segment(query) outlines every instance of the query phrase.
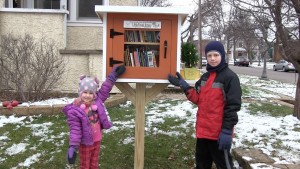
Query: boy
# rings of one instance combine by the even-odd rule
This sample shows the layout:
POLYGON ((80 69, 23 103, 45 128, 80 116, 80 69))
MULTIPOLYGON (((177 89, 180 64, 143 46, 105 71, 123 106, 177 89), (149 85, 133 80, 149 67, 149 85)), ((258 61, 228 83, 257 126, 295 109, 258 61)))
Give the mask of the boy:
POLYGON ((241 107, 241 94, 242 94, 238 76, 229 68, 225 60, 225 53, 224 46, 219 41, 212 41, 207 44, 205 48, 205 54, 207 58, 207 70, 196 83, 194 88, 190 87, 188 83, 184 80, 178 72, 176 73, 177 77, 171 75, 167 76, 170 83, 176 86, 180 86, 184 91, 188 99, 193 103, 198 105, 196 124, 196 135, 197 139, 196 146, 196 169, 211 169, 213 161, 215 163, 218 169, 233 169, 233 162, 230 154, 230 150, 232 142, 233 130, 238 121, 238 117, 237 113, 241 107))

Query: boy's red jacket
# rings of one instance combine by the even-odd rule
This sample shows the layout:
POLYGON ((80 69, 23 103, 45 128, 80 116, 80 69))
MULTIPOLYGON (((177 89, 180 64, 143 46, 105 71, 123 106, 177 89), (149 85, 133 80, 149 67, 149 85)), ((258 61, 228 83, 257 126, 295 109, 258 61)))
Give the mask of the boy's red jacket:
POLYGON ((231 70, 227 66, 221 70, 217 72, 207 72, 202 75, 199 81, 195 84, 195 88, 191 88, 186 91, 187 98, 192 102, 198 105, 198 109, 196 123, 196 138, 204 138, 214 140, 218 140, 220 133, 222 129, 228 129, 233 130, 234 125, 236 125, 238 121, 238 117, 237 113, 241 107, 241 93, 242 95, 239 79, 237 75, 231 70))

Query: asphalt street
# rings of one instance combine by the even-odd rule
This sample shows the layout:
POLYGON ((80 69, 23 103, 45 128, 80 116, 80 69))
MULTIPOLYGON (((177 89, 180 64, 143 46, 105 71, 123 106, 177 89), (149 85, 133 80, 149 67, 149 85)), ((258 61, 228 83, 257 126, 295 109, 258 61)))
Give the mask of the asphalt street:
MULTIPOLYGON (((298 79, 298 73, 295 73, 295 71, 286 72, 280 71, 274 71, 271 69, 266 69, 266 74, 268 79, 274 80, 286 83, 296 84, 298 79)), ((232 69, 235 73, 240 74, 248 75, 253 76, 261 77, 263 72, 263 68, 261 67, 249 67, 237 66, 229 65, 230 69, 232 69)))

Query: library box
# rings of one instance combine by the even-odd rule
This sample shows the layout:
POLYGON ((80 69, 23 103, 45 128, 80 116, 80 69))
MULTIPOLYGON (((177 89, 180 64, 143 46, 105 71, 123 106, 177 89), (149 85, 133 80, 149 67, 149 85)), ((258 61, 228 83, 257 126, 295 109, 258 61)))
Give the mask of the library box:
POLYGON ((111 71, 114 66, 122 64, 126 65, 126 72, 121 76, 119 78, 117 82, 150 83, 169 83, 167 76, 170 72, 175 76, 176 71, 180 72, 181 29, 188 12, 185 8, 161 7, 119 6, 96 6, 95 9, 96 13, 103 22, 103 81, 111 71))

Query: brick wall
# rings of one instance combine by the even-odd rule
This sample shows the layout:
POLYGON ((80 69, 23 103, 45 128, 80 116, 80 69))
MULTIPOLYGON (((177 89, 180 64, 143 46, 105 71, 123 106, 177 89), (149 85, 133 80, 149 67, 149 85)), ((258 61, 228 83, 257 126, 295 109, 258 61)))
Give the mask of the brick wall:
POLYGON ((67 49, 86 50, 91 50, 102 49, 103 44, 102 43, 102 28, 99 26, 92 26, 86 27, 88 26, 81 27, 83 26, 68 26, 67 31, 67 49))
MULTIPOLYGON (((22 35, 26 33, 31 34, 36 40, 43 36, 44 36, 48 39, 53 39, 61 51, 61 55, 66 61, 66 72, 63 76, 61 83, 56 90, 72 92, 77 92, 78 78, 79 80, 80 75, 84 74, 98 77, 101 82, 102 78, 102 46, 103 48, 102 39, 102 29, 101 25, 93 26, 92 24, 87 26, 70 26, 66 27, 65 22, 65 13, 61 11, 56 12, 45 12, 45 10, 31 9, 21 9, 23 8, 13 9, 3 8, 5 0, 0 0, 0 35, 11 33, 15 35, 22 35)), ((110 5, 118 5, 137 6, 138 2, 137 0, 110 0, 110 5)), ((115 86, 112 91, 114 93, 120 92, 115 86)))
POLYGON ((0 0, 0 8, 5 7, 5 0, 0 0))
POLYGON ((24 12, 10 12, 0 11, 0 34, 5 35, 11 33, 16 36, 25 35, 23 34, 27 33, 31 35, 36 39, 40 39, 43 35, 48 39, 54 40, 57 45, 63 49, 65 45, 64 40, 64 14, 60 13, 56 13, 24 12))
MULTIPOLYGON (((78 86, 79 77, 82 75, 85 75, 93 77, 97 77, 100 81, 100 85, 102 84, 101 79, 102 81, 102 53, 93 51, 89 53, 90 52, 84 52, 81 54, 78 53, 80 51, 75 51, 69 50, 71 51, 65 51, 61 54, 64 58, 66 62, 66 66, 65 69, 66 71, 59 86, 60 87, 55 90, 59 90, 63 92, 77 92, 78 86), (72 54, 73 52, 77 53, 78 54, 72 54)), ((111 92, 114 93, 120 93, 120 91, 115 87, 114 86, 111 92)))

